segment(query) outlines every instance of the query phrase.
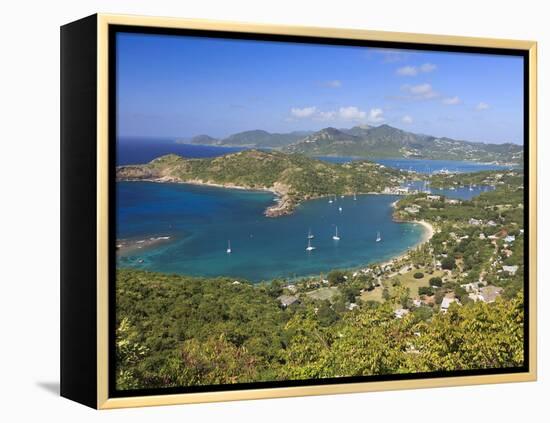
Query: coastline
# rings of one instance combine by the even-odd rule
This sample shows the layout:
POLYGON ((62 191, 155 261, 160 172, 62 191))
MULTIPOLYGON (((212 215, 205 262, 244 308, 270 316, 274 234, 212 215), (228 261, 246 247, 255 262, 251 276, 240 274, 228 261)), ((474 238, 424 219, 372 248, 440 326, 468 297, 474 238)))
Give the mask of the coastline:
POLYGON ((418 221, 417 220, 413 221, 405 221, 401 223, 409 223, 418 224, 422 226, 425 230, 420 240, 406 251, 386 261, 378 263, 383 267, 397 262, 403 259, 408 255, 410 250, 417 248, 422 245, 430 241, 434 234, 435 230, 433 226, 428 222, 423 220, 418 221))
POLYGON ((421 220, 417 221, 413 221, 413 223, 419 224, 425 228, 426 230, 424 235, 422 239, 417 246, 418 246, 427 242, 432 238, 435 232, 433 225, 428 222, 424 220, 421 220))
POLYGON ((153 237, 144 238, 138 239, 117 239, 115 247, 117 255, 123 255, 140 250, 144 250, 155 247, 157 245, 172 240, 172 236, 155 236, 153 237))
MULTIPOLYGON (((363 263, 347 268, 348 271, 359 270, 364 270, 374 265, 384 267, 397 263, 407 258, 411 250, 415 249, 429 241, 433 237, 435 230, 431 223, 424 220, 393 220, 397 222, 413 224, 422 226, 422 233, 416 242, 404 251, 388 258, 384 261, 376 261, 369 263, 363 263)), ((144 249, 152 248, 161 243, 173 241, 171 236, 157 236, 138 240, 124 239, 119 239, 116 246, 117 254, 122 256, 144 249)), ((205 183, 202 181, 191 181, 189 182, 175 181, 177 183, 188 183, 191 185, 201 185, 210 186, 218 188, 244 190, 254 190, 249 188, 227 184, 227 185, 211 183, 205 183)), ((278 191, 264 187, 255 189, 258 192, 270 192, 279 195, 278 191)), ((310 275, 304 275, 297 277, 291 279, 293 280, 303 280, 315 276, 315 274, 310 275)), ((166 177, 161 180, 151 180, 147 182, 169 182, 166 177)), ((397 199, 389 206, 394 208, 396 203, 400 200, 397 199)), ((272 207, 280 207, 280 198, 278 203, 272 207)))
MULTIPOLYGON (((142 182, 187 184, 199 186, 204 186, 227 189, 241 190, 255 192, 270 192, 278 198, 276 204, 269 206, 264 212, 264 216, 272 218, 292 214, 296 207, 305 201, 322 198, 328 198, 335 194, 330 194, 311 196, 299 200, 288 195, 290 187, 276 182, 273 187, 250 187, 238 185, 231 183, 217 183, 195 179, 189 180, 182 180, 178 178, 170 176, 164 176, 156 178, 134 178, 130 177, 121 179, 117 178, 117 182, 142 182)), ((391 195, 400 196, 404 195, 391 192, 377 192, 371 191, 369 192, 357 192, 353 193, 349 192, 344 194, 350 196, 354 194, 359 195, 391 195)), ((398 200, 391 204, 393 206, 398 200)))

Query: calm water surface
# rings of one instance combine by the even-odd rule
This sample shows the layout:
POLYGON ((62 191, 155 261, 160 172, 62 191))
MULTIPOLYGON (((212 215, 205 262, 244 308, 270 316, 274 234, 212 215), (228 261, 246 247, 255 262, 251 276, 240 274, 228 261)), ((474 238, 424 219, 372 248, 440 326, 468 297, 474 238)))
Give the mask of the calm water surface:
POLYGON ((383 195, 360 195, 354 202, 353 197, 339 198, 332 205, 325 199, 309 201, 301 205, 292 215, 268 219, 262 212, 274 201, 271 193, 224 189, 184 184, 167 184, 144 182, 118 182, 117 187, 117 238, 138 240, 159 236, 170 236, 170 240, 157 245, 149 250, 138 250, 118 258, 118 266, 201 276, 228 276, 256 281, 267 280, 279 277, 293 277, 316 274, 336 268, 350 268, 391 258, 418 243, 424 234, 424 227, 411 223, 397 223, 392 220, 391 204, 398 197, 383 195), (314 251, 306 252, 308 231, 315 235, 311 241, 314 251), (227 242, 231 240, 232 254, 226 254, 227 242), (333 241, 337 225, 341 240, 333 241), (376 243, 377 232, 381 233, 382 241, 376 243))

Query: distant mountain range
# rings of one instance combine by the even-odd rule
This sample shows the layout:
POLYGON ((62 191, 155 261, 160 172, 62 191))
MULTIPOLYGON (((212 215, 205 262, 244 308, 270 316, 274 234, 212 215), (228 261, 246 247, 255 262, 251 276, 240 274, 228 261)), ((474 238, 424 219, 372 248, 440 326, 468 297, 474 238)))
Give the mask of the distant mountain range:
POLYGON ((246 131, 232 135, 224 139, 216 139, 206 135, 200 135, 187 141, 194 144, 232 146, 279 149, 288 153, 298 153, 310 156, 349 156, 369 158, 406 158, 452 160, 464 160, 482 162, 519 163, 523 162, 523 146, 511 143, 493 144, 466 141, 413 133, 384 124, 379 126, 356 126, 348 129, 328 127, 316 132, 271 133, 261 130, 246 131))

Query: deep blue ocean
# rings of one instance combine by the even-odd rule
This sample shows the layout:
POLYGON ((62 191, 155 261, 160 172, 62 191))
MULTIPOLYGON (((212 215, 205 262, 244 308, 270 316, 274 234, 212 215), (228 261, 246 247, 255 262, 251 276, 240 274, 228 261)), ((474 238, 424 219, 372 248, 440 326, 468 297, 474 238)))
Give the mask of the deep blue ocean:
POLYGON ((174 139, 158 138, 160 139, 138 138, 121 138, 117 144, 116 153, 116 165, 142 164, 147 163, 160 156, 168 154, 177 154, 184 157, 195 158, 215 157, 234 152, 242 151, 244 148, 236 147, 204 146, 200 145, 184 144, 177 144, 174 139))
MULTIPOLYGON (((142 248, 119 256, 117 266, 200 276, 228 276, 247 279, 255 282, 277 278, 290 278, 321 273, 337 268, 351 268, 388 259, 405 251, 421 240, 424 230, 421 225, 393 222, 391 204, 398 197, 383 195, 361 195, 355 200, 351 197, 339 198, 332 205, 325 199, 309 201, 301 205, 292 215, 269 219, 262 214, 274 199, 272 193, 225 189, 195 185, 142 182, 118 182, 117 187, 117 238, 136 241, 153 237, 171 237, 150 248, 142 248), (307 253, 307 236, 310 229, 314 237, 311 241, 316 250, 307 253), (332 240, 337 225, 341 240, 332 240), (227 242, 231 242, 232 254, 226 254, 227 242), (377 231, 381 233, 382 242, 375 242, 377 231)), ((117 148, 117 165, 145 163, 163 154, 173 153, 188 157, 212 157, 243 150, 239 148, 175 144, 173 140, 146 140, 122 139, 117 148)), ((445 169, 464 172, 495 168, 494 166, 463 162, 416 160, 379 160, 386 166, 423 172, 445 169)), ((466 187, 451 191, 431 190, 453 197, 467 199, 482 192, 486 187, 477 187, 472 191, 466 187)), ((352 158, 323 158, 332 162, 348 161, 352 158)))

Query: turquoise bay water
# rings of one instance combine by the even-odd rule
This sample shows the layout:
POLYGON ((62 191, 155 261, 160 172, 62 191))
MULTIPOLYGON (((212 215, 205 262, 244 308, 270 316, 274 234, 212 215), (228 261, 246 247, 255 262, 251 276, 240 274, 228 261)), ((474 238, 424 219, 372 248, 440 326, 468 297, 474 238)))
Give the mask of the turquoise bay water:
POLYGON ((300 205, 292 215, 275 218, 266 218, 262 212, 273 203, 273 194, 264 192, 256 192, 183 184, 140 182, 117 182, 117 238, 136 240, 169 235, 170 240, 162 242, 149 249, 136 250, 118 258, 118 266, 172 273, 202 276, 228 276, 256 281, 297 277, 325 272, 335 268, 350 268, 391 258, 418 243, 424 232, 422 226, 411 223, 397 223, 392 220, 391 204, 398 197, 383 195, 360 195, 355 202, 352 197, 339 198, 331 205, 327 199, 312 200, 300 205), (310 227, 315 238, 311 240, 315 250, 306 253, 308 231, 310 227), (332 239, 336 225, 341 239, 337 242, 332 239), (232 254, 226 254, 227 240, 231 240, 232 254), (375 242, 378 230, 381 234, 382 242, 375 242))
MULTIPOLYGON (((201 276, 228 276, 256 281, 316 274, 336 268, 350 268, 387 259, 399 254, 419 242, 424 229, 416 224, 392 222, 390 204, 398 197, 381 195, 359 195, 356 202, 349 196, 330 205, 326 199, 309 201, 301 205, 292 215, 267 219, 262 212, 274 201, 271 193, 224 189, 184 184, 159 184, 147 182, 119 182, 117 186, 117 239, 137 240, 166 236, 171 238, 152 247, 135 250, 119 257, 118 266, 201 276), (316 237, 311 241, 316 250, 306 253, 307 235, 310 228, 316 237), (337 224, 341 241, 331 240, 337 224), (227 240, 231 240, 232 254, 226 254, 227 240), (377 231, 381 232, 383 240, 375 243, 377 231)), ((122 139, 117 145, 117 164, 145 163, 163 154, 174 153, 189 157, 213 157, 241 150, 237 148, 176 144, 169 139, 149 140, 122 139)), ((392 168, 428 173, 445 169, 455 172, 469 172, 505 168, 501 166, 468 162, 407 159, 382 159, 376 161, 392 168)), ((455 190, 430 190, 435 194, 443 194, 454 198, 469 199, 491 187, 462 187, 455 190)), ((348 157, 324 157, 319 159, 337 163, 348 162, 355 159, 348 157)), ((411 187, 422 189, 413 182, 411 187)))

